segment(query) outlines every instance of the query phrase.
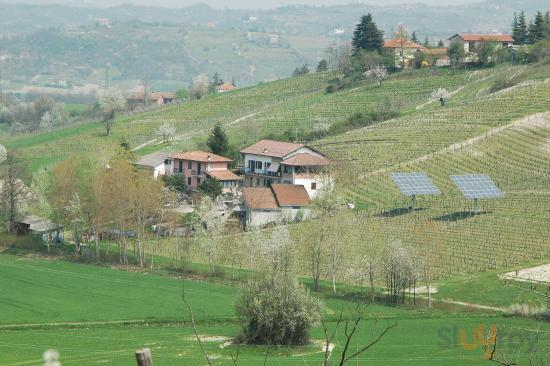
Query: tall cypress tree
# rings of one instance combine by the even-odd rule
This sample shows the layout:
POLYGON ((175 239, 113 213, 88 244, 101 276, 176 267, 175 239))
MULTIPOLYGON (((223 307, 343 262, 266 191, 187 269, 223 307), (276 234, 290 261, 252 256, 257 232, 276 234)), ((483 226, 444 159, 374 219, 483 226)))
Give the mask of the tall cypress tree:
POLYGON ((229 145, 227 136, 221 125, 218 122, 215 126, 207 140, 207 145, 211 152, 218 155, 226 155, 229 151, 229 145))
POLYGON ((426 48, 430 48, 430 45, 429 40, 427 35, 426 35, 423 45, 426 48))
POLYGON ((544 18, 544 25, 543 34, 543 38, 550 38, 550 11, 547 11, 544 18))
POLYGON ((419 42, 417 36, 416 37, 416 32, 413 31, 413 32, 411 36, 411 41, 417 43, 419 42))
POLYGON ((516 44, 520 44, 518 41, 519 34, 518 24, 518 20, 517 13, 514 13, 514 19, 512 23, 512 36, 514 39, 516 44))
POLYGON ((364 50, 365 51, 378 51, 380 54, 383 46, 383 32, 379 30, 374 22, 370 13, 365 16, 362 16, 360 22, 356 27, 353 37, 352 44, 355 51, 356 52, 364 50))
POLYGON ((524 11, 522 11, 519 15, 517 21, 517 25, 516 36, 514 36, 514 41, 515 39, 516 43, 522 45, 527 43, 528 41, 528 28, 524 11))
POLYGON ((536 15, 533 22, 530 24, 529 29, 529 39, 531 43, 535 43, 540 40, 544 38, 545 28, 545 23, 543 13, 539 11, 536 15))

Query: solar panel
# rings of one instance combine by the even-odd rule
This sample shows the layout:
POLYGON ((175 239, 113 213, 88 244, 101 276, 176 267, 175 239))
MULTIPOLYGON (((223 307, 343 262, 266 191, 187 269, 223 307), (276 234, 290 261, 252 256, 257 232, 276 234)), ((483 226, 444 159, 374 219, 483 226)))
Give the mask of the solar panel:
POLYGON ((499 198, 505 196, 496 186, 488 175, 480 174, 468 174, 470 175, 452 176, 449 178, 456 184, 466 198, 472 199, 487 198, 499 198))
POLYGON ((394 173, 390 174, 391 178, 396 184, 404 195, 408 196, 419 195, 435 195, 440 194, 440 190, 436 187, 425 173, 420 173, 394 173))

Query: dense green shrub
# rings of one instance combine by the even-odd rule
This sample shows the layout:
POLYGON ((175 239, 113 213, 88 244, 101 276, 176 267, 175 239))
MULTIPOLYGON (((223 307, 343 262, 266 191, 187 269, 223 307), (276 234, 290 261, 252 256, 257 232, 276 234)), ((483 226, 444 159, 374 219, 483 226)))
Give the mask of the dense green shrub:
POLYGON ((236 310, 243 323, 243 331, 239 341, 249 344, 280 345, 292 346, 297 345, 304 345, 308 343, 310 330, 320 319, 321 306, 320 302, 311 296, 308 290, 298 283, 296 279, 283 273, 262 276, 251 281, 246 285, 236 306, 236 310))
POLYGON ((517 84, 513 79, 506 76, 498 76, 493 82, 489 90, 492 93, 511 87, 517 84))

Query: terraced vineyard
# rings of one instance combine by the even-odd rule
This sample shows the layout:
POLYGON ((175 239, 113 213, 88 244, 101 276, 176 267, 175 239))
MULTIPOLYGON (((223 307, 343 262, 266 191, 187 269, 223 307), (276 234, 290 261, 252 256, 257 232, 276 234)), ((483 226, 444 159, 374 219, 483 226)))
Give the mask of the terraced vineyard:
POLYGON ((203 100, 182 105, 162 108, 147 113, 124 117, 116 121, 110 137, 105 137, 101 123, 92 123, 56 131, 12 138, 2 138, 6 146, 18 149, 31 164, 34 170, 62 159, 72 154, 90 151, 109 157, 114 146, 123 138, 135 147, 151 141, 152 149, 161 149, 155 131, 163 123, 171 123, 177 128, 178 136, 172 145, 174 149, 191 149, 204 142, 206 135, 216 123, 224 123, 232 142, 238 146, 249 144, 269 134, 280 134, 288 130, 298 129, 302 132, 309 132, 319 124, 328 125, 347 118, 355 112, 368 112, 387 96, 403 99, 405 113, 413 111, 415 105, 425 103, 433 89, 444 86, 452 90, 457 88, 472 79, 480 78, 484 74, 478 72, 437 70, 417 72, 411 75, 397 75, 386 82, 382 88, 366 82, 356 88, 339 93, 325 94, 325 90, 330 74, 316 74, 269 83, 224 94, 211 96, 203 100))
POLYGON ((392 237, 397 237, 421 250, 437 251, 439 275, 448 276, 452 274, 515 266, 521 263, 548 257, 550 253, 550 234, 547 229, 550 218, 550 114, 537 112, 547 111, 550 104, 550 83, 541 81, 537 83, 494 94, 484 94, 481 80, 476 85, 460 94, 444 108, 431 106, 418 113, 349 134, 321 141, 317 146, 340 160, 347 170, 353 172, 353 184, 343 187, 343 195, 370 213, 364 225, 375 245, 380 245, 392 237), (461 194, 448 178, 451 174, 488 173, 507 196, 502 200, 482 200, 481 214, 473 215, 473 203, 462 198, 461 194), (408 213, 409 203, 389 178, 388 172, 427 172, 444 194, 436 197, 419 198, 420 211, 408 213))

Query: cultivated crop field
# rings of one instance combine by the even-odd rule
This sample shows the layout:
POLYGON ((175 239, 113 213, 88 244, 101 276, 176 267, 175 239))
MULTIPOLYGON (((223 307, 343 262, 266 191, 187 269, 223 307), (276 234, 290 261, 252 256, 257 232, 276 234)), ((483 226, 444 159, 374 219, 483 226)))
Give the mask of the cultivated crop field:
MULTIPOLYGON (((135 365, 133 352, 144 345, 152 349, 155 365, 200 364, 204 363, 188 322, 189 317, 181 301, 183 281, 146 273, 134 273, 55 260, 48 260, 0 254, 0 275, 4 278, 0 308, 0 364, 5 365, 42 365, 41 355, 47 348, 55 348, 60 352, 63 365, 94 365, 100 363, 123 365, 135 365)), ((491 315, 481 312, 460 313, 438 310, 428 313, 423 309, 401 309, 373 304, 367 311, 367 319, 362 323, 352 345, 353 349, 371 339, 376 317, 382 317, 376 326, 380 331, 387 322, 397 322, 397 326, 373 350, 362 355, 356 362, 380 365, 402 364, 415 365, 440 365, 451 361, 457 365, 485 365, 483 349, 467 344, 473 340, 474 331, 481 323, 486 329, 493 325, 527 339, 539 325, 536 321, 491 315), (461 332, 468 336, 466 343, 459 341, 461 332)), ((185 293, 194 310, 200 333, 204 340, 207 351, 213 356, 215 365, 231 365, 231 354, 235 354, 237 346, 225 344, 240 331, 232 307, 240 290, 236 288, 185 280, 185 293)), ((263 362, 267 351, 269 364, 285 365, 295 364, 318 365, 321 358, 321 346, 317 343, 324 338, 319 326, 312 333, 313 345, 289 349, 284 347, 240 347, 240 359, 242 365, 255 365, 263 362)), ((334 326, 334 318, 341 308, 354 309, 354 303, 325 297, 326 308, 325 312, 330 326, 334 326)), ((518 350, 513 339, 503 341, 505 353, 525 353, 529 350, 518 350)), ((548 333, 543 333, 542 347, 548 347, 548 333)), ((342 339, 340 335, 333 352, 338 352, 342 339)))

